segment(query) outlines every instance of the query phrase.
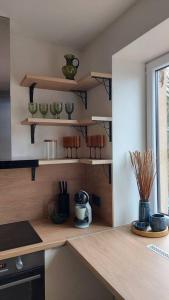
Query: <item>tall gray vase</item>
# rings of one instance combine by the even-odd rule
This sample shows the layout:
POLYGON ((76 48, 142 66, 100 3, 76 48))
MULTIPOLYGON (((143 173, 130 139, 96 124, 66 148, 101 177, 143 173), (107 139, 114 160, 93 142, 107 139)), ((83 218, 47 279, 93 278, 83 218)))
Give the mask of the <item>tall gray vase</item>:
POLYGON ((140 200, 139 203, 139 220, 140 222, 144 222, 148 224, 150 223, 150 203, 151 202, 147 201, 140 200))

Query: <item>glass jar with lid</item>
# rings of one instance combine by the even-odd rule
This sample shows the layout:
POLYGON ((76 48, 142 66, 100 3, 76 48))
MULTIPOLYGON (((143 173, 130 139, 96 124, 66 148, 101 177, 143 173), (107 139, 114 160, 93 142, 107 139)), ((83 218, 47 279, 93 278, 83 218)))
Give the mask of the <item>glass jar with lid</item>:
POLYGON ((44 139, 45 148, 44 146, 45 150, 44 148, 45 152, 44 150, 45 154, 45 159, 49 160, 56 159, 57 151, 57 140, 51 139, 46 139, 45 141, 44 139))

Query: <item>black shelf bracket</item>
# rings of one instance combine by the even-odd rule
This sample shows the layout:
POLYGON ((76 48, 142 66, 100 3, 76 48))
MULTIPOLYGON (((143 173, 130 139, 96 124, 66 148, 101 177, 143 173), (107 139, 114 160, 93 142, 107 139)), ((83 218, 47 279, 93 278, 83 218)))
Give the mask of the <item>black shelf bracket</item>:
POLYGON ((75 94, 81 98, 82 102, 83 103, 86 110, 87 110, 87 91, 73 91, 75 94))
POLYGON ((112 142, 112 121, 100 121, 96 123, 99 125, 103 124, 103 126, 109 139, 109 142, 112 142))
POLYGON ((109 85, 109 101, 113 100, 112 99, 112 79, 108 79, 109 85))
POLYGON ((32 181, 35 181, 36 169, 36 167, 32 167, 31 170, 32 177, 32 181))
POLYGON ((76 126, 78 127, 73 127, 75 128, 80 131, 80 132, 84 138, 86 138, 88 134, 88 127, 86 126, 76 126))
POLYGON ((97 81, 103 85, 109 97, 109 101, 111 101, 112 97, 112 79, 108 78, 104 78, 103 76, 103 78, 99 77, 95 77, 94 75, 93 79, 94 77, 97 81))
POLYGON ((32 128, 30 128, 31 132, 31 144, 34 144, 35 142, 35 129, 36 125, 33 124, 29 126, 32 128))
POLYGON ((35 178, 35 172, 36 166, 37 168, 39 164, 37 159, 31 159, 25 160, 25 159, 23 160, 16 160, 4 161, 0 161, 0 169, 11 169, 26 168, 30 168, 32 172, 32 179, 34 182, 35 178))
POLYGON ((36 85, 36 83, 35 83, 31 84, 31 86, 29 88, 29 99, 30 103, 33 103, 34 90, 36 85))
POLYGON ((112 142, 112 121, 110 121, 108 122, 109 126, 108 131, 109 129, 109 135, 108 133, 109 137, 109 142, 112 142))

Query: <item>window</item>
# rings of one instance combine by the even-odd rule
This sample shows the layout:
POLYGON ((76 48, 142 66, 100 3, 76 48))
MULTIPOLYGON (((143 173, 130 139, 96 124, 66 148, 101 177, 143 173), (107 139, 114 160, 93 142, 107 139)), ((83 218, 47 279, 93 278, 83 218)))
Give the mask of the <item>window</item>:
POLYGON ((156 160, 156 166, 157 174, 155 182, 152 193, 153 207, 154 212, 158 211, 168 214, 169 200, 169 54, 167 54, 151 62, 146 65, 147 81, 147 146, 153 150, 156 160))

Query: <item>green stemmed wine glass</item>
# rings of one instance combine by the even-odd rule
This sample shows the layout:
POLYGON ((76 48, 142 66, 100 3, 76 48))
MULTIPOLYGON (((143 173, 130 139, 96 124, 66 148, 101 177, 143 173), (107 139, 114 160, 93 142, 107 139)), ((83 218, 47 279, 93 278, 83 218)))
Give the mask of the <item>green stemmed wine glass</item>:
POLYGON ((65 106, 65 110, 68 115, 68 119, 71 120, 71 116, 74 110, 74 103, 66 103, 65 106))
POLYGON ((42 103, 40 104, 39 105, 39 110, 43 117, 44 119, 48 111, 48 104, 42 103))
POLYGON ((28 106, 29 111, 32 115, 32 119, 34 115, 34 113, 35 115, 38 109, 38 107, 37 103, 29 103, 28 106))
POLYGON ((57 117, 57 119, 60 119, 60 114, 62 111, 63 107, 62 103, 54 103, 55 110, 57 117))
POLYGON ((53 104, 50 104, 50 112, 52 115, 54 119, 57 113, 56 109, 55 108, 55 103, 51 103, 53 104))

